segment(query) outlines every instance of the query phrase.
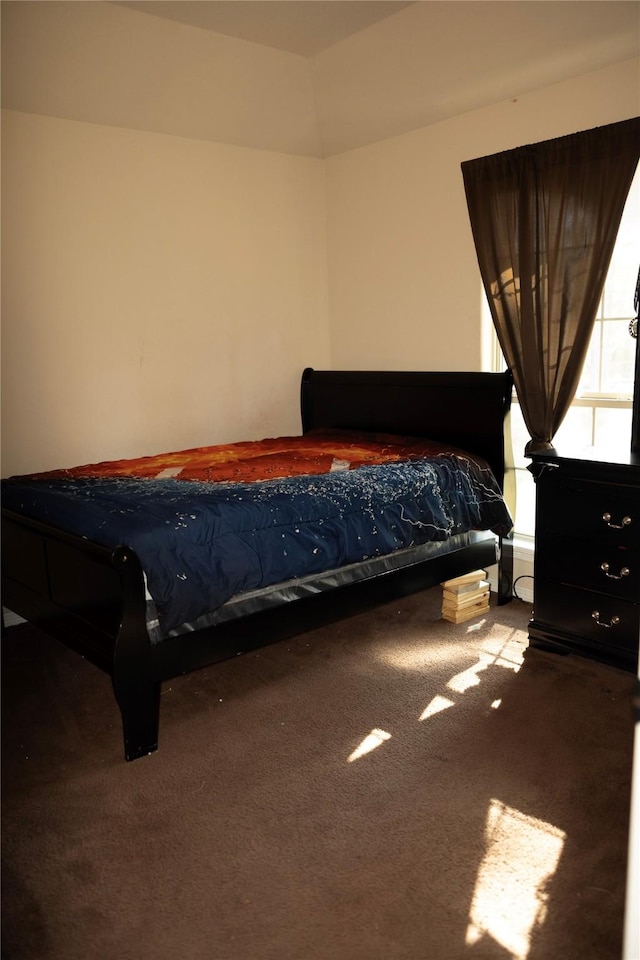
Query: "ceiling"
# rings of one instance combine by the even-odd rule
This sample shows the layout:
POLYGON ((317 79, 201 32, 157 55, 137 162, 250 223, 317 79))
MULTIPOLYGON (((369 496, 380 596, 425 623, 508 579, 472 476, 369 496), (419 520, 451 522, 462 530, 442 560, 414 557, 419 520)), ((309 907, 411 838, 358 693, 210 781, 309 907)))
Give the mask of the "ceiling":
POLYGON ((314 56, 332 45, 397 12, 412 4, 403 0, 137 0, 118 4, 149 14, 304 56, 314 56))
POLYGON ((640 114, 640 0, 326 0, 113 0, 2 0, 2 105, 11 110, 305 156, 324 158, 414 131, 499 103, 513 102, 543 88, 624 63, 636 78, 640 114))

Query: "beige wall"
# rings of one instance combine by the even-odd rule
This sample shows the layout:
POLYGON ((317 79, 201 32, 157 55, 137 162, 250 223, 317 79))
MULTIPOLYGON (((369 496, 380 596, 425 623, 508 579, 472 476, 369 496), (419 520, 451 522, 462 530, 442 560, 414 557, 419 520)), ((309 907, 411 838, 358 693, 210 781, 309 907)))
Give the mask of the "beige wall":
POLYGON ((2 356, 3 475, 299 430, 298 385, 302 367, 481 369, 484 364, 480 282, 464 199, 460 161, 639 114, 637 59, 323 161, 316 159, 6 110, 3 115, 2 356))
POLYGON ((327 177, 331 358, 333 367, 404 369, 483 369, 487 346, 481 322, 481 283, 468 219, 460 163, 466 160, 631 117, 640 114, 639 62, 635 59, 391 139, 329 158, 326 162, 327 177))
POLYGON ((304 365, 328 366, 328 342, 324 176, 323 161, 5 110, 2 137, 3 264, 2 355, 3 475, 240 439, 299 431, 298 386, 304 365))

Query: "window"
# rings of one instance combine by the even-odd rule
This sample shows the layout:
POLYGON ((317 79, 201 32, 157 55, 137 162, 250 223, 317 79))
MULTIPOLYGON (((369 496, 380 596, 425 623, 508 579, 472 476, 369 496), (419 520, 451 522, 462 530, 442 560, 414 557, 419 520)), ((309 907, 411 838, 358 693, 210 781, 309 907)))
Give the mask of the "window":
MULTIPOLYGON (((565 454, 576 455, 588 453, 589 448, 630 449, 636 340, 629 335, 629 325, 634 315, 634 292, 640 264, 640 169, 635 176, 628 196, 576 397, 554 439, 554 445, 565 454)), ((535 528, 535 488, 533 478, 526 468, 532 462, 522 454, 529 438, 517 400, 514 396, 511 419, 515 488, 515 532, 520 536, 533 537, 535 528)), ((497 369, 504 369, 504 364, 496 338, 497 369)))

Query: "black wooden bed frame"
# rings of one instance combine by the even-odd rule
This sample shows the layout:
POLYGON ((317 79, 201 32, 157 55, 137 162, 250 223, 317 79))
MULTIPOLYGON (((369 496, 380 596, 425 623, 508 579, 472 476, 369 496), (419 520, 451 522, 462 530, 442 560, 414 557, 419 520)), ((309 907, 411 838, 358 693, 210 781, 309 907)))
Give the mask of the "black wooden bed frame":
MULTIPOLYGON (((498 603, 511 599, 512 567, 510 542, 491 533, 481 534, 470 545, 412 565, 185 635, 150 644, 145 622, 146 608, 143 572, 136 554, 125 546, 109 549, 45 524, 2 509, 3 606, 47 632, 109 674, 122 717, 126 760, 132 760, 157 750, 161 683, 184 673, 353 614, 369 607, 428 587, 471 570, 499 563, 498 603)), ((487 460, 502 487, 504 479, 504 422, 510 405, 512 385, 511 374, 427 372, 315 371, 308 367, 301 377, 302 432, 321 427, 365 430, 428 437, 480 455, 487 460)))

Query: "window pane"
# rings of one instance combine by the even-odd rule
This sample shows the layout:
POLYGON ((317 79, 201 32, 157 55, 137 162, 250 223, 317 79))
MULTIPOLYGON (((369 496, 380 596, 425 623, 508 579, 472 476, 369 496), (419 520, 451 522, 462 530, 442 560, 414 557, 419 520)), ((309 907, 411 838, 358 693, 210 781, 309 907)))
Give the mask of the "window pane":
POLYGON ((596 408, 595 413, 595 446, 614 449, 619 451, 629 449, 631 432, 632 408, 621 409, 605 408, 596 408))
POLYGON ((577 390, 577 395, 583 395, 587 393, 595 393, 600 392, 600 380, 601 360, 602 338, 602 321, 596 321, 593 330, 586 358, 577 390))
POLYGON ((635 354, 635 341, 628 332, 629 322, 626 318, 619 320, 599 320, 595 322, 590 344, 577 391, 578 396, 601 393, 611 397, 631 397, 633 393, 635 354))
POLYGON ((535 483, 532 475, 527 469, 517 469, 515 473, 516 485, 516 516, 514 520, 514 526, 517 533, 534 537, 535 531, 535 483))
POLYGON ((589 407, 581 407, 573 406, 569 410, 554 438, 553 443, 565 456, 578 455, 593 444, 593 410, 589 407))
POLYGON ((634 315, 633 300, 639 265, 638 230, 640 219, 640 172, 637 172, 632 183, 625 206, 610 265, 604 292, 604 317, 631 319, 634 315))
POLYGON ((631 397, 633 393, 634 370, 635 360, 635 341, 628 332, 629 320, 607 320, 603 322, 603 355, 602 376, 600 391, 614 397, 621 396, 631 397))
POLYGON ((511 433, 513 453, 513 462, 516 467, 524 469, 530 462, 530 458, 525 458, 524 453, 524 449, 530 438, 524 423, 520 406, 518 402, 513 402, 511 408, 511 433))

